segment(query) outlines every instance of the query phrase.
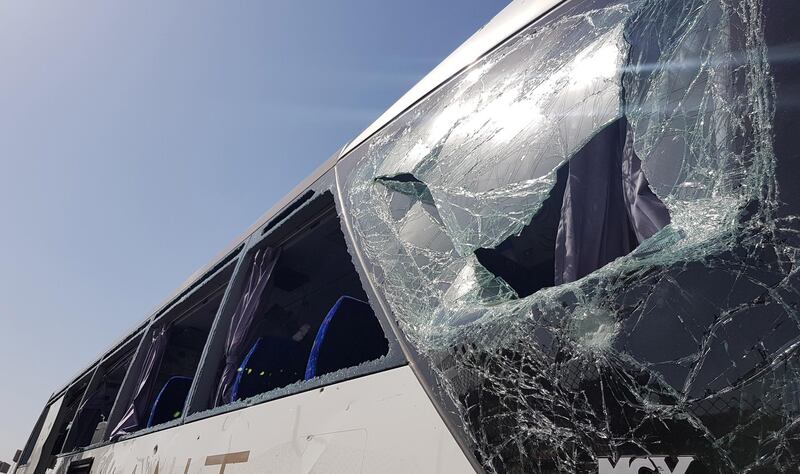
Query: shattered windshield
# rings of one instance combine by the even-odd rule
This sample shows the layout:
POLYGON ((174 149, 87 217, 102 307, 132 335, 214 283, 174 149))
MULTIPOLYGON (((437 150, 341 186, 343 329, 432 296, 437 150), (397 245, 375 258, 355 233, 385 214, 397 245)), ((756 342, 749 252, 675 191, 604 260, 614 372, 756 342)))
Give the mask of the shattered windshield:
POLYGON ((440 395, 452 406, 477 461, 489 472, 597 472, 599 460, 642 456, 654 472, 665 456, 671 469, 685 468, 675 456, 690 455, 689 472, 772 472, 796 469, 798 442, 798 282, 795 276, 797 218, 780 210, 774 137, 775 90, 764 27, 765 7, 760 0, 599 0, 570 2, 519 33, 356 149, 348 159, 353 164, 344 184, 345 206, 357 245, 376 284, 408 340, 431 368, 440 395))

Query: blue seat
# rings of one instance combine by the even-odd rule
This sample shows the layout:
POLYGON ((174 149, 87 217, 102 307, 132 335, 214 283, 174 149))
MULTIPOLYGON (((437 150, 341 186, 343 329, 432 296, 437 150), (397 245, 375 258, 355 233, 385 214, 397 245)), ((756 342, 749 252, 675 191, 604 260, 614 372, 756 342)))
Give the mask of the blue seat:
POLYGON ((164 385, 157 396, 152 406, 146 427, 151 427, 177 418, 181 416, 183 412, 185 403, 192 383, 192 377, 180 376, 172 376, 164 385))
POLYGON ((308 355, 308 346, 297 342, 289 338, 269 337, 260 337, 253 345, 243 360, 237 372, 231 391, 233 400, 246 399, 259 394, 303 380, 303 372, 308 355))
POLYGON ((308 380, 316 376, 355 366, 367 361, 377 359, 388 353, 388 342, 378 320, 368 303, 348 296, 341 296, 331 308, 324 319, 316 335, 306 366, 305 379, 308 380))

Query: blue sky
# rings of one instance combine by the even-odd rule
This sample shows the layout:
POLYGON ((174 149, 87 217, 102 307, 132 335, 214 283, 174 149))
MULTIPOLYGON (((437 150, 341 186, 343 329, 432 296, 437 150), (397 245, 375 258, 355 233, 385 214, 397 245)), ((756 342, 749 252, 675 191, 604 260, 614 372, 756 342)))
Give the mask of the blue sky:
POLYGON ((241 0, 230 2, 136 0, 125 2, 51 2, 8 0, 0 3, 0 276, 0 460, 7 460, 23 445, 47 397, 149 312, 183 281, 241 233, 284 194, 368 124, 433 67, 509 2, 500 0, 280 2, 241 0))

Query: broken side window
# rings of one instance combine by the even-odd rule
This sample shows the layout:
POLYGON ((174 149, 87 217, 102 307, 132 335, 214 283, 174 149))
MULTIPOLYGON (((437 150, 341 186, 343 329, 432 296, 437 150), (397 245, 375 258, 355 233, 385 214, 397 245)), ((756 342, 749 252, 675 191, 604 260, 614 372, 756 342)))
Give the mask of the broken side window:
POLYGON ((102 442, 106 427, 106 423, 117 394, 122 384, 133 354, 130 352, 117 361, 102 368, 101 380, 98 387, 85 399, 80 408, 80 417, 72 429, 77 431, 75 441, 75 447, 79 448, 102 442))
POLYGON ((217 389, 217 406, 249 398, 323 375, 379 359, 388 353, 389 343, 378 320, 370 306, 347 248, 331 194, 326 191, 298 209, 297 214, 276 226, 270 225, 265 230, 269 235, 248 254, 245 279, 231 321, 226 341, 225 362, 217 389))
POLYGON ((182 419, 192 383, 198 368, 206 342, 234 269, 233 263, 229 262, 205 280, 194 287, 154 320, 146 336, 146 344, 141 345, 141 362, 136 371, 129 374, 133 388, 129 401, 124 404, 126 409, 109 433, 112 439, 147 428, 182 419))
POLYGON ((50 403, 37 439, 28 455, 27 461, 34 462, 39 470, 52 465, 55 461, 55 456, 63 452, 65 441, 82 398, 83 398, 90 381, 92 370, 90 370, 71 383, 62 393, 50 403))
POLYGON ((81 401, 64 444, 63 451, 68 452, 84 447, 102 442, 107 428, 107 422, 112 408, 126 375, 136 349, 139 344, 141 337, 141 333, 131 337, 120 347, 101 361, 93 376, 81 401))
POLYGON ((88 378, 68 390, 65 396, 65 401, 60 416, 59 414, 60 421, 57 425, 56 437, 51 452, 53 456, 64 452, 64 442, 68 432, 71 427, 75 415, 79 407, 79 403, 84 395, 89 382, 88 378))

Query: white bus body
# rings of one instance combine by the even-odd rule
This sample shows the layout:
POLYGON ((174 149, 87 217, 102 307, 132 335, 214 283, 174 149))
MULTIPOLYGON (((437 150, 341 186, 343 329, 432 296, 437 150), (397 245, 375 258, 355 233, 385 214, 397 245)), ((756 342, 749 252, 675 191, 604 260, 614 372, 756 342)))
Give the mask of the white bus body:
POLYGON ((800 7, 787 0, 516 0, 485 26, 175 292, 145 320, 50 398, 13 471, 17 474, 286 473, 639 472, 795 472, 800 458, 800 281, 796 278, 800 239, 796 119, 800 100, 798 56, 800 7))

